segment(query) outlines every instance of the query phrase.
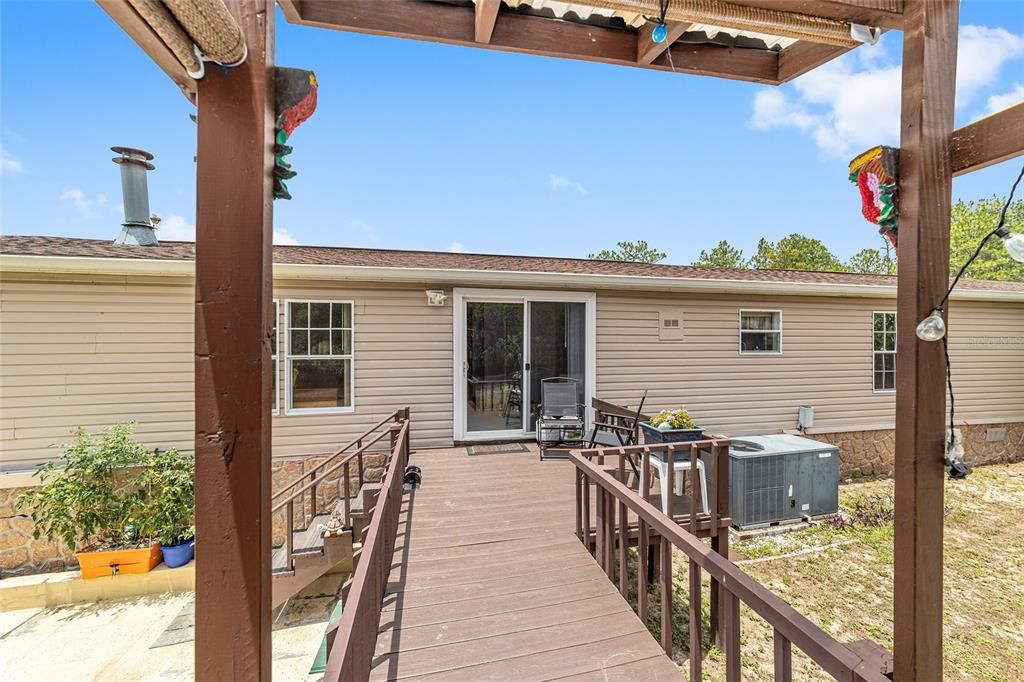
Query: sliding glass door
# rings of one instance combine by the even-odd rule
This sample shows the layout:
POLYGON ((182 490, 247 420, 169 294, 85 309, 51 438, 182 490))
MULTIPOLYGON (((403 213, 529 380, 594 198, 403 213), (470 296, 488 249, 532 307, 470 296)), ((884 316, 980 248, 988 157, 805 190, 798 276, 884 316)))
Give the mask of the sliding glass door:
POLYGON ((585 404, 586 388, 586 303, 577 302, 529 301, 529 326, 529 404, 527 432, 534 432, 539 408, 542 399, 541 384, 543 379, 558 377, 572 378, 577 381, 578 402, 581 406, 585 404))
POLYGON ((523 422, 524 312, 522 303, 503 302, 467 301, 465 309, 466 323, 465 398, 466 431, 472 433, 521 431, 523 422))
POLYGON ((456 440, 474 440, 524 437, 533 433, 542 398, 542 380, 554 377, 567 377, 577 380, 579 402, 584 416, 592 393, 594 351, 592 335, 594 296, 586 294, 563 294, 541 292, 516 294, 493 291, 465 293, 456 290, 456 360, 461 369, 456 378, 456 440))

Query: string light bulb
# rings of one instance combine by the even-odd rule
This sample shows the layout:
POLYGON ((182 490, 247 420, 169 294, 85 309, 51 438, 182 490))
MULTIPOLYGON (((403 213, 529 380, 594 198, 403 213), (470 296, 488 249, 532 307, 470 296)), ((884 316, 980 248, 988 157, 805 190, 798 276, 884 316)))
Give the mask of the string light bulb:
POLYGON ((654 43, 661 44, 667 39, 667 26, 663 23, 658 23, 652 31, 652 40, 654 43))
POLYGON ((918 338, 924 341, 931 342, 939 341, 945 336, 946 328, 941 309, 935 308, 932 313, 918 324, 916 328, 916 334, 918 338))
POLYGON ((1003 240, 1005 248, 1011 257, 1016 261, 1024 263, 1024 234, 1014 233, 1003 227, 997 233, 1003 240))

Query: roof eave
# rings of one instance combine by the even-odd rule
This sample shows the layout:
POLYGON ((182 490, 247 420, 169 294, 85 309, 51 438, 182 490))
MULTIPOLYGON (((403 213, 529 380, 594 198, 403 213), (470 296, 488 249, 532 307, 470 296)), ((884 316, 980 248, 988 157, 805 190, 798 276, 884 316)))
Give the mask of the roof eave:
MULTIPOLYGON (((880 284, 854 284, 687 278, 583 273, 561 273, 466 269, 274 263, 274 277, 282 279, 430 284, 514 286, 586 289, 625 289, 703 293, 724 293, 770 295, 830 296, 876 298, 896 298, 896 286, 880 284)), ((121 275, 172 276, 188 277, 194 274, 194 261, 128 258, 112 258, 0 254, 0 272, 36 272, 121 275)), ((959 289, 953 293, 953 299, 1024 302, 1024 291, 959 289)))

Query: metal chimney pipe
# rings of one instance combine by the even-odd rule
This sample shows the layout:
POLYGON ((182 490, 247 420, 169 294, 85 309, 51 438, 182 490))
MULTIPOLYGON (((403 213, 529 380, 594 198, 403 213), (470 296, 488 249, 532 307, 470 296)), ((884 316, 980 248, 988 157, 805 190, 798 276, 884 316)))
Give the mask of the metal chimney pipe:
POLYGON ((113 163, 120 164, 124 212, 125 219, 121 231, 114 244, 121 245, 154 246, 159 245, 150 213, 146 171, 154 170, 155 166, 150 161, 155 157, 147 152, 132 148, 116 146, 110 150, 121 155, 112 159, 113 163))

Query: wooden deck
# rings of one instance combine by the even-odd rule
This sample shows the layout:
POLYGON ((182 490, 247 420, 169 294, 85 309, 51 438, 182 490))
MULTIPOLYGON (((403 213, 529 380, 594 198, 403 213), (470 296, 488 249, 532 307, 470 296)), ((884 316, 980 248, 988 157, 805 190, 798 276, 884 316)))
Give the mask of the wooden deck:
POLYGON ((371 679, 515 680, 592 679, 680 679, 680 673, 574 534, 574 486, 572 465, 564 461, 539 461, 537 452, 467 456, 465 448, 417 451, 410 461, 423 469, 423 487, 406 495, 381 621, 371 679))

